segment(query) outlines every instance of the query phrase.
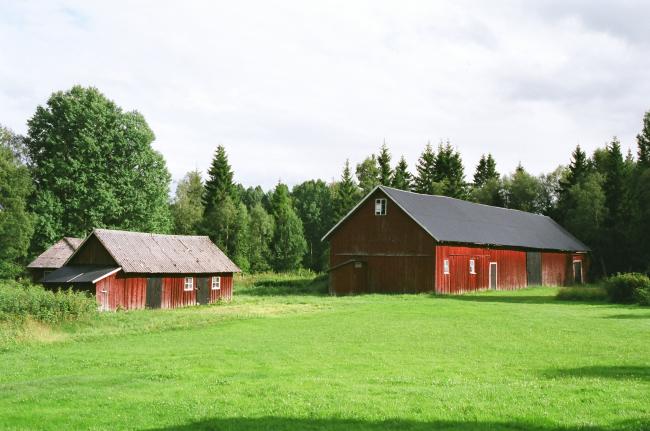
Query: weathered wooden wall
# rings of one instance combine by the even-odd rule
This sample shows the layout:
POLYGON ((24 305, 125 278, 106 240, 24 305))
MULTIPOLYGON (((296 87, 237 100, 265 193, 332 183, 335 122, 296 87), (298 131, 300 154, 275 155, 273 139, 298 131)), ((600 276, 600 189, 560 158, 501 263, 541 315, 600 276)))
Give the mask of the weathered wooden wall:
POLYGON ((96 237, 93 235, 84 243, 72 258, 68 265, 116 265, 115 261, 106 250, 96 237))
POLYGON ((449 294, 485 289, 489 288, 489 262, 497 262, 497 288, 501 290, 509 290, 521 288, 527 286, 526 259, 526 251, 503 249, 494 249, 466 246, 437 245, 436 250, 436 293, 449 294), (475 260, 475 274, 470 274, 469 265, 470 258, 475 260), (449 274, 444 274, 444 259, 449 259, 449 274))
MULTIPOLYGON (((145 308, 146 302, 147 277, 142 275, 136 276, 126 276, 122 274, 114 274, 96 283, 95 290, 97 302, 100 307, 106 300, 108 305, 107 310, 115 310, 119 308, 128 310, 145 308)), ((161 308, 174 308, 192 305, 196 305, 198 277, 194 277, 194 289, 190 291, 184 291, 184 282, 185 276, 177 277, 162 276, 161 308)), ((214 302, 220 299, 225 300, 232 300, 233 278, 233 273, 218 274, 221 278, 221 290, 211 290, 211 276, 199 276, 208 278, 208 288, 210 288, 210 302, 214 302)))
POLYGON ((343 222, 330 238, 330 268, 334 268, 330 273, 330 292, 336 294, 383 292, 418 292, 434 290, 435 246, 433 239, 396 205, 391 200, 387 200, 387 214, 383 216, 374 215, 375 198, 386 197, 382 191, 378 190, 357 209, 354 215, 343 222), (349 261, 362 262, 361 268, 355 268, 354 263, 338 266, 349 261))

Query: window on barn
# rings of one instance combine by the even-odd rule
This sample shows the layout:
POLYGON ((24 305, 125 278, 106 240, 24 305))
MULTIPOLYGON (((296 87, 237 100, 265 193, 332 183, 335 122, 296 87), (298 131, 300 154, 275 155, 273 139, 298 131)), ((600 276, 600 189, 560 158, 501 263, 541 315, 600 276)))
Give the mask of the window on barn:
POLYGON ((475 261, 474 259, 470 259, 469 262, 469 268, 470 274, 476 274, 475 269, 475 261))
POLYGON ((449 260, 448 259, 444 259, 443 264, 443 273, 445 274, 449 274, 450 272, 449 260))
POLYGON ((220 290, 220 276, 213 276, 212 279, 212 290, 220 290))
POLYGON ((185 277, 184 280, 184 291, 192 291, 193 289, 193 278, 191 277, 185 277))
POLYGON ((385 198, 380 198, 375 200, 375 215, 386 215, 386 212, 387 202, 385 198))

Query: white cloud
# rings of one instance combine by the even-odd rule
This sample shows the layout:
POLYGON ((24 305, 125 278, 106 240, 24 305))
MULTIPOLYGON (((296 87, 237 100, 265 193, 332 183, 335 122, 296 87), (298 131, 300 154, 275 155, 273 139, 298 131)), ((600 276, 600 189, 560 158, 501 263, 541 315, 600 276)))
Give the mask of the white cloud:
POLYGON ((650 65, 645 38, 649 13, 643 3, 563 2, 531 7, 529 2, 291 2, 186 2, 174 7, 157 2, 105 2, 61 1, 0 4, 0 121, 22 133, 37 104, 43 104, 52 91, 68 88, 77 83, 96 86, 123 108, 141 111, 157 135, 154 146, 164 154, 175 179, 194 167, 206 171, 216 144, 226 145, 238 182, 270 188, 279 179, 293 184, 306 179, 338 177, 346 157, 356 163, 387 140, 396 160, 403 153, 413 165, 426 142, 449 138, 463 154, 469 177, 481 152, 493 152, 502 171, 511 171, 520 160, 532 172, 551 171, 558 163, 566 163, 576 142, 591 150, 616 134, 631 148, 645 110, 650 109, 650 82, 646 77, 650 65))

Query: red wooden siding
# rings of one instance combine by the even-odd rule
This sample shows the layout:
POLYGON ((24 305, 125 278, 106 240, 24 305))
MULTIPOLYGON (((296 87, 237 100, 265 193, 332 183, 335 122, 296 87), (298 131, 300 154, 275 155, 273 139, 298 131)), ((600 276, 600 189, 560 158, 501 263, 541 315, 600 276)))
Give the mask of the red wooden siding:
POLYGON ((499 249, 489 249, 477 247, 437 245, 436 250, 436 292, 445 294, 456 293, 485 289, 489 288, 489 262, 497 262, 497 288, 501 290, 510 290, 525 287, 527 283, 526 262, 526 252, 517 250, 499 249), (475 260, 475 274, 470 274, 469 262, 471 258, 475 260), (444 274, 444 259, 449 259, 449 274, 444 274))
MULTIPOLYGON (((140 276, 134 277, 121 274, 113 274, 96 283, 95 290, 98 306, 102 306, 103 302, 107 300, 108 310, 115 310, 119 308, 127 310, 136 309, 142 309, 146 307, 146 293, 148 278, 140 276)), ((196 290, 198 277, 194 277, 194 289, 190 291, 184 291, 184 284, 185 276, 181 277, 162 277, 161 308, 174 308, 192 305, 196 305, 196 290)), ((231 300, 233 287, 233 273, 221 274, 221 290, 211 290, 211 276, 200 276, 208 278, 208 288, 210 288, 210 303, 219 300, 231 300)))
POLYGON ((567 282, 568 268, 567 266, 568 254, 559 252, 555 253, 549 252, 543 252, 541 256, 542 270, 542 284, 549 286, 564 286, 567 282))
POLYGON ((219 300, 224 300, 228 301, 232 299, 233 281, 233 277, 232 272, 228 274, 221 274, 220 290, 211 290, 212 283, 212 279, 210 276, 208 279, 208 287, 211 289, 210 294, 210 302, 215 302, 219 300))
POLYGON ((147 278, 128 278, 118 274, 114 274, 103 279, 96 283, 95 288, 97 301, 100 307, 106 297, 108 304, 108 310, 116 310, 118 307, 124 309, 137 309, 145 307, 147 278))
POLYGON ((394 203, 388 199, 386 216, 374 216, 375 198, 385 197, 384 193, 379 190, 358 208, 354 216, 344 221, 330 238, 330 288, 331 293, 339 294, 381 292, 421 292, 434 290, 434 240, 394 203))

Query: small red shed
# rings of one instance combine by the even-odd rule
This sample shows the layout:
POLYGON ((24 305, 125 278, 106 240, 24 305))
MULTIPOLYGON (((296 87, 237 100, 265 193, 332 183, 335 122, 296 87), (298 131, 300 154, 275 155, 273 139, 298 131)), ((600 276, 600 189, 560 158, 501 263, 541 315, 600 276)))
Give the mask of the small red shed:
POLYGON ((423 292, 432 291, 442 294, 458 293, 486 289, 514 289, 535 285, 562 285, 585 282, 589 262, 589 248, 548 217, 516 210, 494 207, 442 196, 426 195, 378 186, 328 232, 322 239, 330 241, 330 291, 335 294, 378 292, 423 292))
POLYGON ((99 309, 103 311, 121 309, 158 308, 172 308, 190 305, 211 303, 221 299, 230 300, 232 296, 233 273, 241 271, 207 236, 166 235, 102 229, 94 229, 60 268, 44 276, 42 283, 47 286, 70 286, 76 289, 88 290, 96 295, 99 309))

